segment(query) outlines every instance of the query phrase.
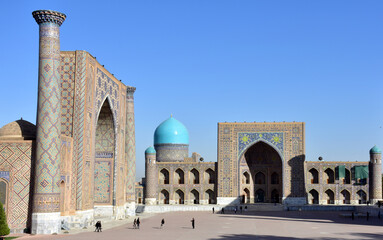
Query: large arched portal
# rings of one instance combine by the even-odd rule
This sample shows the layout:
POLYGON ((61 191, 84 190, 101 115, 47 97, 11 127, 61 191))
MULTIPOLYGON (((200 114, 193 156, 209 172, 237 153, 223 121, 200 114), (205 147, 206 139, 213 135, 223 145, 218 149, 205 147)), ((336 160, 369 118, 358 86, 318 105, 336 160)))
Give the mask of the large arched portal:
MULTIPOLYGON (((246 164, 242 165, 241 168, 241 172, 247 171, 250 173, 252 186, 250 196, 250 203, 261 202, 269 202, 267 203, 282 202, 282 160, 278 152, 272 147, 265 142, 259 141, 250 147, 242 156, 245 160, 246 164)), ((247 186, 241 186, 242 190, 247 186)), ((243 185, 242 180, 239 185, 243 185)))
POLYGON ((115 138, 115 134, 113 116, 108 100, 105 101, 100 111, 97 123, 96 132, 95 152, 94 181, 94 202, 97 204, 112 204, 113 194, 113 180, 114 172, 115 138))

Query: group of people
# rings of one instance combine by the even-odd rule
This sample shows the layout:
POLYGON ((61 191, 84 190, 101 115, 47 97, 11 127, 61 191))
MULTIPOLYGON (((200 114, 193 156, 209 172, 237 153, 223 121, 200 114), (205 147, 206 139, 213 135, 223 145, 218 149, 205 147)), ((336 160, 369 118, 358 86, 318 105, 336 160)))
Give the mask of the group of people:
MULTIPOLYGON (((136 219, 134 219, 133 224, 133 229, 139 229, 140 227, 140 219, 138 218, 136 219)), ((95 232, 102 232, 102 228, 101 221, 97 221, 95 225, 96 229, 95 228, 95 232)), ((192 227, 194 230, 195 228, 195 220, 193 217, 191 221, 192 227)), ((160 228, 162 229, 165 223, 164 217, 161 221, 160 228)))
POLYGON ((133 224, 133 228, 135 229, 139 229, 140 225, 140 219, 138 218, 136 219, 134 219, 133 224))
MULTIPOLYGON (((135 229, 139 229, 140 222, 139 218, 135 219, 134 218, 133 227, 135 229)), ((163 217, 160 224, 160 229, 162 229, 165 223, 165 221, 163 217)), ((191 221, 192 225, 192 228, 195 229, 195 220, 193 217, 191 221)))
MULTIPOLYGON (((238 208, 235 206, 233 209, 234 213, 236 214, 238 210, 238 208)), ((222 208, 221 210, 221 214, 224 214, 225 212, 225 208, 222 208)), ((243 209, 241 205, 239 209, 240 210, 240 213, 242 213, 243 209)), ((214 215, 215 211, 214 207, 213 206, 212 211, 214 215)), ((244 209, 245 213, 247 210, 247 206, 245 206, 244 209)))

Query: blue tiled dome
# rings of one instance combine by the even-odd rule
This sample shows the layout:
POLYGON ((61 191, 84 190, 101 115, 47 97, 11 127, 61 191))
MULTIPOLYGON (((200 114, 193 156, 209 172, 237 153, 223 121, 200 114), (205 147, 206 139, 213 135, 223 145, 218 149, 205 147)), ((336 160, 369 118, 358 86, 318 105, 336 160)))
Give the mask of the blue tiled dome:
POLYGON ((382 151, 376 146, 374 146, 374 147, 370 149, 370 154, 378 153, 382 153, 382 151))
POLYGON ((151 146, 149 147, 145 150, 145 154, 155 154, 156 152, 156 150, 151 146))
POLYGON ((188 131, 184 125, 180 122, 172 117, 170 117, 170 118, 161 123, 156 129, 154 135, 154 144, 189 144, 189 136, 188 131))

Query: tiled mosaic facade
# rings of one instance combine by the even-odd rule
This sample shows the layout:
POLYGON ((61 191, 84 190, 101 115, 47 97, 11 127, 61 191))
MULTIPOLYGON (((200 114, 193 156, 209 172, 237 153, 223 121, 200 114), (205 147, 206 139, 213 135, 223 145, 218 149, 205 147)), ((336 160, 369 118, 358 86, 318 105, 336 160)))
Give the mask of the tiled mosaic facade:
POLYGON ((270 146, 280 155, 282 162, 282 182, 283 190, 281 195, 283 200, 287 198, 297 198, 301 199, 305 197, 304 182, 304 174, 305 146, 304 123, 297 122, 287 123, 257 123, 218 123, 218 197, 238 198, 242 194, 240 187, 241 175, 239 167, 241 158, 246 151, 253 145, 258 142, 264 142, 270 146))
POLYGON ((15 229, 22 231, 28 227, 30 227, 30 222, 27 221, 30 216, 30 196, 31 192, 30 189, 31 165, 34 159, 31 160, 34 141, 2 141, 0 138, 0 168, 1 178, 7 182, 7 206, 5 206, 8 225, 11 229, 15 229))
MULTIPOLYGON (((20 164, 25 162, 21 170, 17 165, 8 166, 6 162, 13 161, 13 156, 6 154, 8 148, 0 148, 0 159, 4 160, 0 165, 0 177, 4 175, 1 169, 9 167, 9 178, 13 180, 15 168, 23 175, 14 183, 9 183, 9 195, 6 199, 6 209, 14 209, 14 215, 9 214, 12 232, 31 227, 33 233, 53 233, 58 231, 62 219, 68 222, 70 227, 89 227, 98 208, 107 206, 114 211, 106 213, 109 217, 122 218, 135 211, 125 211, 125 206, 134 207, 134 196, 135 160, 134 111, 133 92, 127 94, 129 88, 111 74, 88 53, 84 51, 70 51, 60 52, 59 28, 66 15, 57 12, 41 10, 33 13, 40 27, 39 99, 37 117, 37 134, 36 145, 32 146, 31 137, 18 139, 20 147, 12 147, 13 151, 20 150, 21 146, 28 145, 25 154, 18 154, 20 164), (23 197, 24 204, 18 200, 20 209, 12 205, 14 193, 23 197), (31 157, 36 155, 36 169, 31 169, 31 157), (28 213, 32 219, 27 225, 28 213), (34 199, 33 210, 31 208, 32 198, 34 199), (36 193, 29 192, 29 187, 36 193), (30 184, 34 179, 36 184, 30 184)), ((13 130, 7 125, 0 129, 0 144, 15 144, 11 136, 15 135, 15 131, 20 135, 23 130, 13 130)), ((0 189, 6 189, 4 184, 0 180, 0 189)), ((102 216, 103 211, 96 213, 102 216)))
POLYGON ((66 16, 56 12, 36 11, 32 13, 39 26, 40 33, 39 52, 39 82, 37 120, 36 155, 35 186, 34 203, 33 202, 34 212, 60 212, 60 190, 59 186, 60 176, 60 170, 61 126, 61 92, 60 69, 60 36, 59 29, 66 16))
POLYGON ((333 162, 307 161, 305 164, 305 179, 307 198, 309 204, 360 204, 366 203, 369 198, 369 179, 362 180, 355 178, 355 166, 364 166, 368 167, 368 162, 333 162), (340 165, 345 167, 345 177, 338 177, 337 169, 340 165))

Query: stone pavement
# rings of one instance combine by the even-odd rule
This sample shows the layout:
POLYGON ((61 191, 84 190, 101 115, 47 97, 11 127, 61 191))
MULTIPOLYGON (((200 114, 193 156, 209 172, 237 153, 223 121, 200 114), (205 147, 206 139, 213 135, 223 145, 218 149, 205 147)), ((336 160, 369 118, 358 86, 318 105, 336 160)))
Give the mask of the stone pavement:
POLYGON ((102 233, 90 232, 84 232, 76 234, 55 235, 43 236, 25 236, 18 239, 52 239, 75 240, 93 240, 104 239, 102 240, 123 239, 146 240, 152 239, 159 240, 163 239, 170 240, 197 240, 201 239, 220 240, 233 240, 238 239, 242 240, 253 239, 275 240, 279 239, 284 240, 319 239, 333 240, 338 239, 383 239, 383 219, 379 219, 375 216, 371 216, 368 222, 365 218, 358 218, 354 220, 340 216, 343 212, 308 212, 286 211, 284 212, 258 212, 238 214, 213 214, 209 212, 175 212, 144 216, 140 216, 141 224, 140 229, 133 229, 131 222, 133 219, 118 221, 123 225, 112 227, 117 223, 112 223, 108 226, 103 226, 104 229, 102 233), (196 229, 192 229, 190 221, 194 216, 196 223, 196 229), (165 220, 165 226, 160 230, 160 222, 163 217, 165 220))

